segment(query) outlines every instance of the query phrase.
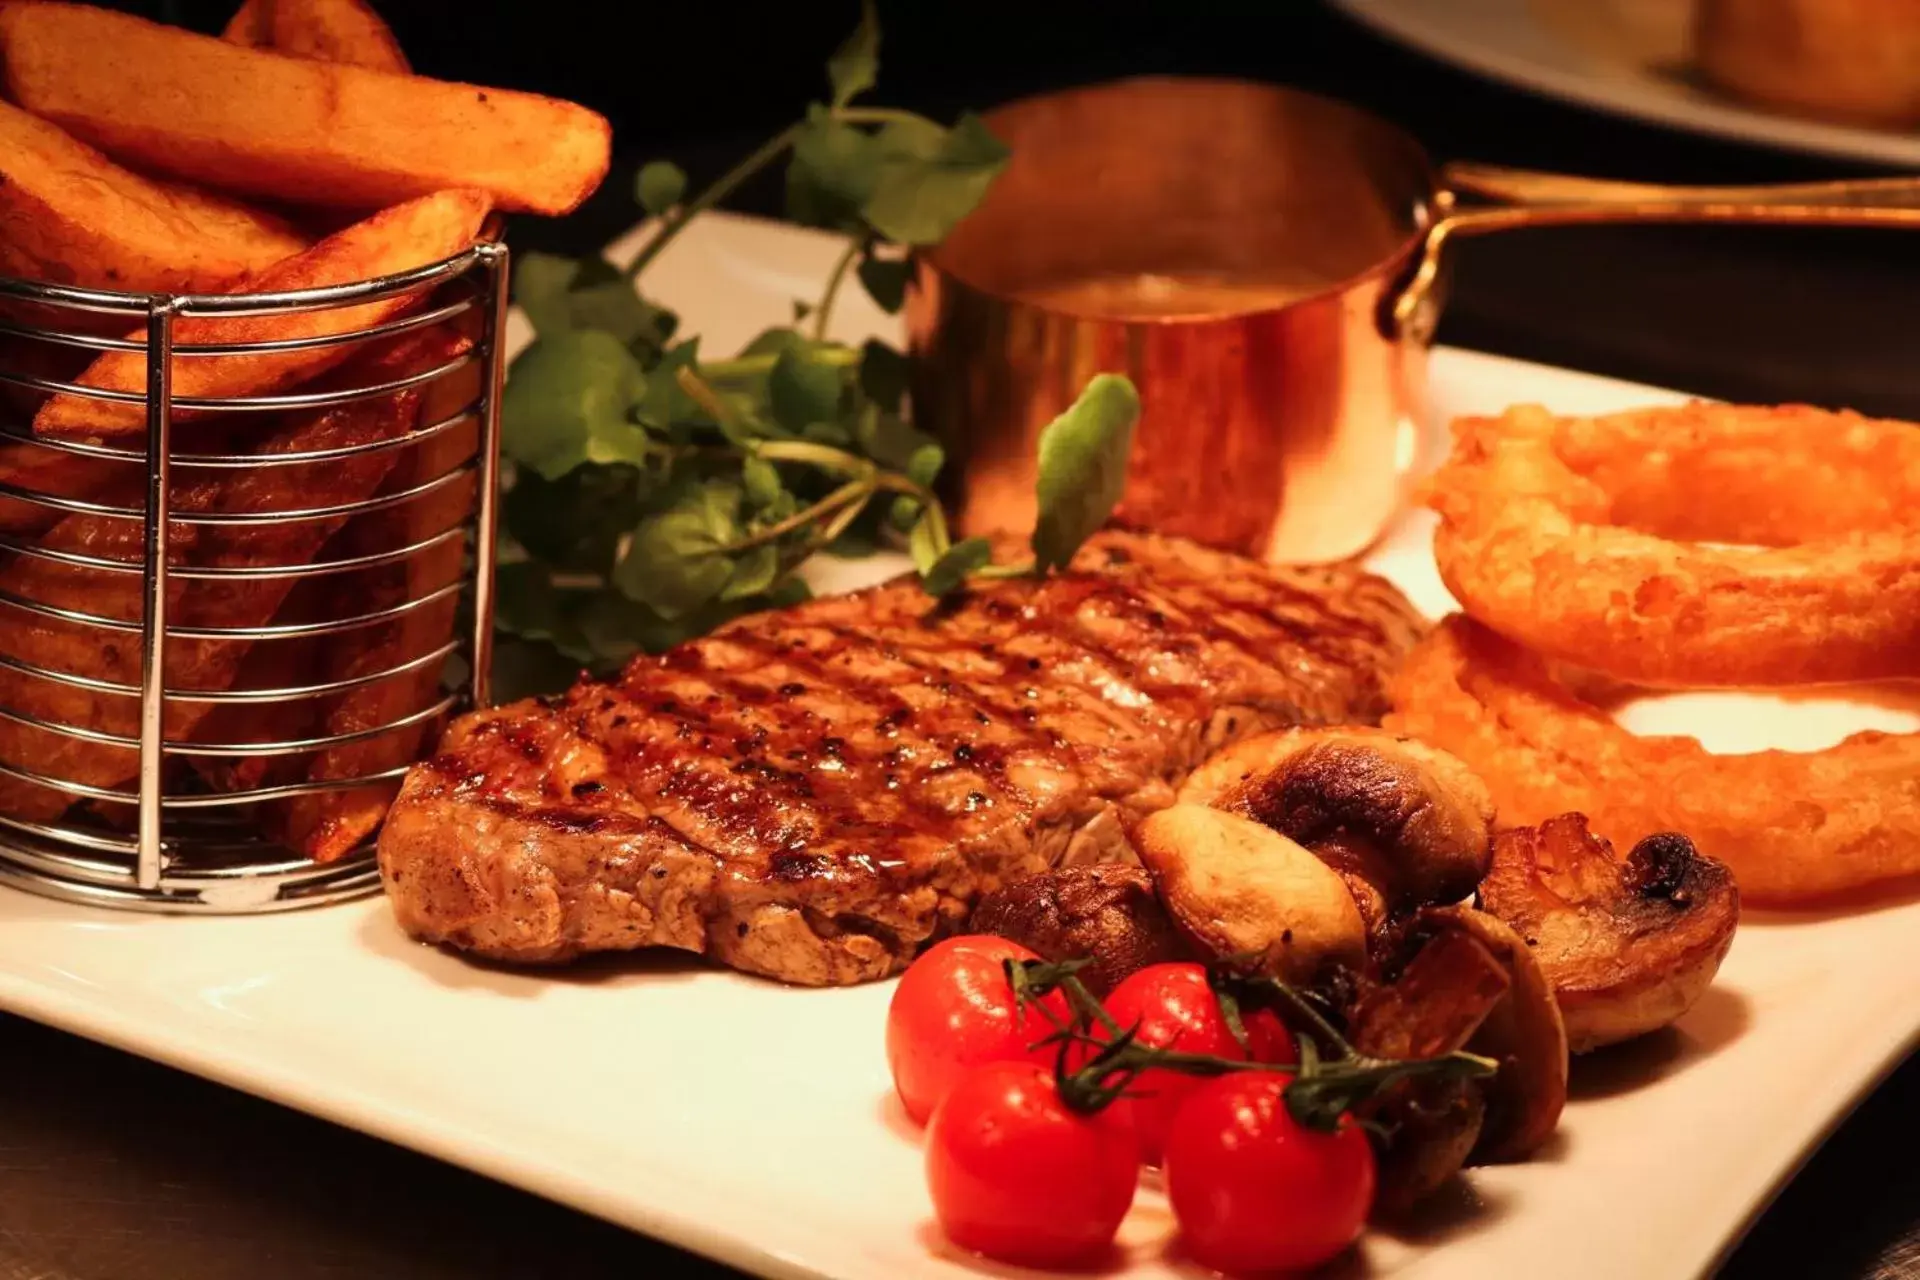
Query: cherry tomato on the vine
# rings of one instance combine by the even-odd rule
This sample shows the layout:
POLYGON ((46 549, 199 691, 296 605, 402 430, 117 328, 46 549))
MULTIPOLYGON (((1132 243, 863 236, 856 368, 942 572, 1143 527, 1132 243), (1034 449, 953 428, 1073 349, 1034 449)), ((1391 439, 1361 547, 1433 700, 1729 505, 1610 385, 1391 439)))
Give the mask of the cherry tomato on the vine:
MULTIPOLYGON (((1136 1041, 1145 1046, 1231 1059, 1290 1064, 1297 1060, 1294 1041, 1276 1015, 1266 1010, 1245 1011, 1241 1022, 1247 1037, 1247 1050, 1234 1037, 1203 965, 1192 963, 1162 963, 1139 970, 1121 982, 1104 1001, 1107 1011, 1121 1029, 1137 1028, 1136 1041)), ((1184 1099, 1206 1078, 1169 1069, 1146 1070, 1131 1084, 1121 1105, 1131 1110, 1145 1161, 1159 1164, 1173 1119, 1184 1099)))
POLYGON ((1234 1275, 1309 1268, 1335 1257, 1359 1236, 1372 1205, 1376 1173, 1373 1152, 1364 1132, 1346 1115, 1332 1133, 1304 1127, 1294 1119, 1283 1100, 1288 1074, 1250 1070, 1208 1080, 1189 1094, 1175 1119, 1165 1150, 1164 1175, 1167 1193, 1189 1255, 1200 1264, 1234 1275))
MULTIPOLYGON (((887 1058, 895 1087, 908 1116, 924 1125, 945 1095, 970 1068, 992 1062, 1014 1060, 1052 1064, 1056 1050, 1031 1048, 1056 1028, 1037 1007, 1019 1008, 1006 976, 1003 961, 1038 960, 1036 953, 1012 941, 987 935, 965 935, 944 940, 916 959, 903 975, 890 1002, 886 1033, 887 1058)), ((1066 1000, 1057 990, 1039 1002, 1064 1024, 1069 1017, 1066 1000)))
POLYGON ((994 1259, 1023 1266, 1058 1269, 1094 1260, 1110 1245, 1133 1200, 1138 1179, 1139 1149, 1124 1110, 1112 1106, 1086 1116, 1066 1107, 1050 1070, 1031 1063, 1001 1062, 979 1067, 963 1076, 936 1110, 927 1133, 926 1174, 936 1215, 944 1232, 955 1244, 994 1259))

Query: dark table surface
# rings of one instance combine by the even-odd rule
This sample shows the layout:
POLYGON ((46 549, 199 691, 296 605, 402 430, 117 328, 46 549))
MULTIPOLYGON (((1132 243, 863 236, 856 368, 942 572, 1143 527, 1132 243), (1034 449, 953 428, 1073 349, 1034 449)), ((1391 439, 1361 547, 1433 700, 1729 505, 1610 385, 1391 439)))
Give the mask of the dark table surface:
MULTIPOLYGON (((732 1274, 682 1253, 431 1160, 58 1032, 0 1014, 0 1280, 252 1280, 257 1277, 573 1277, 732 1274)), ((1920 237, 1895 233, 1602 229, 1532 232, 1463 245, 1442 341, 1731 398, 1815 402, 1920 418, 1920 237)), ((1312 4, 986 2, 952 6, 898 2, 889 9, 881 98, 939 114, 1066 84, 1142 72, 1228 73, 1332 91, 1403 121, 1439 155, 1642 179, 1697 182, 1807 179, 1861 173, 1859 165, 1720 143, 1591 114, 1489 85, 1397 49, 1312 4)), ((621 163, 600 196, 571 221, 517 226, 515 244, 582 252, 633 222, 630 174, 642 159, 671 154, 700 178, 714 176, 817 94, 817 65, 850 17, 851 4, 639 6, 611 19, 583 3, 397 2, 384 6, 423 73, 573 95, 614 118, 621 163)), ((1920 1277, 1920 1058, 1898 1069, 1809 1161, 1725 1264, 1724 1276, 1920 1277)), ((187 3, 130 6, 206 27, 224 19, 224 5, 187 3)), ((747 190, 742 207, 770 210, 776 191, 747 190)), ((1663 1135, 1649 1135, 1648 1161, 1659 1160, 1663 1135)))

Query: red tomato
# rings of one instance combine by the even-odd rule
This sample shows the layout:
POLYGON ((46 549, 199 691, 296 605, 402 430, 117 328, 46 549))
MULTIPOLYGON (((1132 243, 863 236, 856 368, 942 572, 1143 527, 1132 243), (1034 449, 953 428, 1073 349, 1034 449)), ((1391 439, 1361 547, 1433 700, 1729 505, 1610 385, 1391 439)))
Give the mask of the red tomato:
MULTIPOLYGON (((1038 1009, 1017 1007, 1002 962, 1039 959, 1035 953, 1016 943, 987 935, 964 935, 945 940, 921 955, 904 973, 891 999, 886 1030, 887 1057, 895 1087, 908 1114, 916 1123, 924 1124, 947 1092, 971 1068, 995 1061, 1016 1060, 1053 1063, 1056 1051, 1031 1049, 1056 1028, 1038 1009)), ((1064 1022, 1069 1017, 1065 997, 1054 991, 1042 1003, 1064 1022)))
POLYGON ((1370 1210, 1375 1188, 1375 1160, 1365 1133, 1347 1116, 1331 1134, 1301 1126, 1288 1111, 1282 1094, 1291 1077, 1280 1073, 1243 1072, 1212 1079, 1190 1093, 1179 1112, 1166 1146, 1164 1174, 1167 1193, 1189 1254, 1202 1265, 1235 1275, 1310 1268, 1337 1256, 1358 1237, 1370 1210))
POLYGON ((1074 1112, 1062 1102, 1051 1070, 1030 1063, 1002 1062, 976 1068, 955 1085, 934 1115, 927 1134, 926 1167, 929 1191, 942 1229, 955 1244, 993 1259, 1023 1266, 1059 1269, 1094 1260, 1109 1247, 1132 1202, 1137 1186, 1139 1151, 1125 1112, 1112 1106, 1088 1116, 1074 1112))
MULTIPOLYGON (((1137 1042, 1147 1046, 1244 1061, 1250 1057, 1233 1036, 1203 966, 1195 963, 1164 963, 1141 969, 1124 980, 1110 993, 1104 1005, 1122 1030, 1137 1026, 1137 1042)), ((1159 1164, 1169 1128, 1183 1100, 1206 1078, 1164 1069, 1144 1071, 1130 1087, 1124 1105, 1131 1108, 1144 1159, 1159 1164)), ((1275 1014, 1261 1009, 1242 1018, 1253 1060, 1289 1064, 1297 1060, 1292 1038, 1275 1014)))
POLYGON ((1247 1037, 1249 1059, 1255 1062, 1277 1066, 1292 1066, 1298 1063, 1298 1050, 1294 1038, 1279 1016, 1270 1009, 1242 1010, 1242 1028, 1247 1037))

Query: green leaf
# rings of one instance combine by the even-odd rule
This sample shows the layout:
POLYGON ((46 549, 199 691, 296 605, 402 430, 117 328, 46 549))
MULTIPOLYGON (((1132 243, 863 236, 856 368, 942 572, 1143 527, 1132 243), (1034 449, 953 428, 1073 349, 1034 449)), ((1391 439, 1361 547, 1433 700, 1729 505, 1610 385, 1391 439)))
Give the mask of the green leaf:
POLYGON ((922 467, 931 460, 922 451, 931 446, 937 446, 937 442, 927 433, 919 430, 895 415, 874 411, 870 422, 862 420, 857 438, 861 449, 874 461, 887 469, 904 473, 910 472, 916 455, 922 455, 922 467))
POLYGON ((801 432, 801 439, 839 449, 846 449, 853 445, 854 441, 852 433, 847 427, 837 422, 815 421, 807 425, 801 432))
POLYGON ((687 174, 672 162, 660 160, 651 162, 642 167, 637 175, 635 191, 638 201, 647 213, 657 215, 664 213, 682 200, 687 186, 687 174))
POLYGON ((827 67, 834 108, 846 106, 851 100, 872 87, 876 83, 880 34, 873 0, 862 0, 861 17, 858 25, 831 57, 827 67))
POLYGON ((660 483, 656 475, 626 466, 581 466, 553 481, 528 468, 518 471, 511 487, 501 496, 501 522, 513 541, 536 559, 560 571, 604 575, 611 570, 621 537, 640 518, 647 495, 660 483))
POLYGON ((979 202, 1005 165, 1010 151, 970 112, 934 140, 924 124, 889 124, 874 141, 882 153, 866 199, 860 205, 861 217, 876 230, 896 242, 912 245, 938 244, 979 202))
POLYGON ((937 156, 945 144, 950 131, 931 120, 921 116, 904 114, 888 120, 872 137, 875 148, 883 164, 909 160, 928 161, 937 156))
POLYGON ((742 463, 742 483, 746 503, 753 511, 761 511, 775 504, 785 491, 778 471, 773 464, 757 456, 748 456, 742 463))
POLYGON ((663 432, 667 431, 673 424, 708 420, 703 410, 680 386, 676 375, 680 368, 698 366, 698 339, 694 338, 669 348, 646 374, 644 392, 635 410, 640 421, 663 432))
POLYGON ((870 339, 863 347, 860 368, 860 385, 866 396, 890 414, 898 414, 909 384, 910 366, 907 356, 885 343, 870 339))
POLYGON ((838 417, 843 383, 841 369, 814 358, 808 346, 796 343, 780 353, 768 378, 768 398, 775 419, 789 430, 799 432, 814 423, 829 422, 838 417))
POLYGON ((717 623, 706 620, 714 614, 706 609, 673 621, 662 618, 649 607, 629 599, 616 591, 603 591, 590 598, 579 611, 578 626, 598 656, 600 669, 614 668, 641 651, 658 652, 681 641, 698 635, 717 623))
POLYGON ((782 490, 763 508, 757 512, 756 527, 777 522, 795 514, 800 510, 801 504, 795 494, 787 490, 782 490))
POLYGON ((872 193, 879 176, 880 154, 875 137, 856 127, 834 120, 825 107, 813 106, 792 150, 787 170, 786 196, 788 217, 805 225, 850 229, 858 225, 861 209, 872 193))
POLYGON ((1074 403, 1043 430, 1038 444, 1038 520, 1031 539, 1038 568, 1042 571, 1066 565, 1083 542, 1107 521, 1122 495, 1140 401, 1135 388, 1125 377, 1107 373, 1094 376, 1074 403))
POLYGON ((924 511, 909 531, 908 550, 917 572, 927 575, 949 549, 950 544, 941 536, 942 532, 931 513, 924 511))
POLYGON ((678 323, 674 313, 649 303, 638 294, 632 281, 616 268, 599 257, 576 260, 531 251, 515 259, 513 293, 540 337, 555 337, 571 330, 598 329, 635 348, 643 358, 650 358, 667 342, 678 323))
POLYGON ((677 315, 653 305, 639 295, 632 280, 602 258, 583 259, 567 293, 571 326, 576 329, 593 329, 609 333, 650 360, 670 338, 677 325, 677 315))
POLYGON ((877 258, 870 253, 862 258, 856 270, 858 278, 876 304, 889 314, 897 313, 904 304, 905 293, 912 269, 910 261, 877 258))
POLYGON ((944 465, 945 459, 944 451, 937 443, 928 443, 917 448, 908 461, 905 473, 914 483, 924 487, 931 487, 944 465))
POLYGON ((797 576, 790 575, 776 584, 768 596, 767 603, 769 607, 787 607, 804 602, 812 598, 811 589, 805 580, 797 576))
POLYGON ((770 328, 755 336, 739 353, 742 357, 770 355, 778 356, 806 343, 804 337, 791 328, 770 328))
POLYGON ((888 524, 896 530, 903 533, 910 532, 919 519, 924 509, 923 505, 918 499, 903 494, 895 497, 889 507, 887 515, 888 524))
POLYGON ((948 594, 963 584, 967 577, 990 562, 992 553, 991 543, 983 537, 971 537, 954 544, 929 566, 921 570, 923 590, 936 597, 948 594))
POLYGON ((538 338, 514 360, 501 400, 501 436, 503 452, 513 461, 553 480, 586 462, 648 464, 658 461, 661 446, 628 419, 629 410, 648 388, 646 375, 632 353, 613 335, 595 330, 565 331, 538 338))
POLYGON ((767 591, 773 584, 780 567, 779 548, 770 542, 751 549, 741 555, 720 594, 720 599, 728 602, 746 599, 767 591))
POLYGON ((495 627, 525 639, 546 642, 565 657, 577 663, 592 663, 596 656, 589 642, 569 617, 567 599, 553 585, 546 565, 525 561, 500 564, 495 571, 495 627))
POLYGON ((722 551, 739 537, 738 514, 741 486, 716 478, 688 486, 673 504, 640 522, 613 576, 614 584, 630 599, 645 605, 668 621, 679 619, 715 599, 727 584, 735 565, 722 551))
POLYGON ((514 255, 512 276, 512 298, 528 318, 538 335, 556 335, 573 327, 567 293, 579 270, 578 260, 536 251, 528 251, 514 255))

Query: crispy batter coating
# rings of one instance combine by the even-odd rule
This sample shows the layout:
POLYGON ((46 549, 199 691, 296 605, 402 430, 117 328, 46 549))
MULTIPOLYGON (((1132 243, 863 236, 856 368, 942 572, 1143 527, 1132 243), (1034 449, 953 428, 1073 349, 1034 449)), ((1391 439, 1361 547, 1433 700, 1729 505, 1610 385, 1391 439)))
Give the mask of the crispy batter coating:
POLYGON ((1895 678, 1920 674, 1920 428, 1798 406, 1771 408, 1694 404, 1590 418, 1556 418, 1535 405, 1456 422, 1453 456, 1430 482, 1426 500, 1442 515, 1434 550, 1443 579, 1468 613, 1510 638, 1552 656, 1647 686, 1734 687, 1895 678))
POLYGON ((1690 736, 1637 737, 1555 680, 1545 661, 1464 616, 1453 615, 1417 646, 1391 684, 1396 710, 1383 722, 1391 731, 1412 735, 1459 756, 1487 782, 1505 826, 1533 824, 1573 809, 1589 815, 1594 831, 1626 848, 1656 831, 1685 831, 1703 852, 1731 867, 1744 899, 1758 903, 1795 904, 1920 875, 1920 736, 1864 732, 1822 751, 1715 755, 1690 736))

